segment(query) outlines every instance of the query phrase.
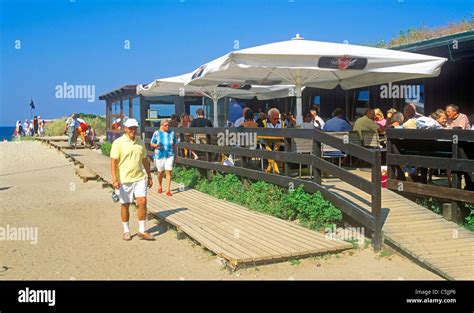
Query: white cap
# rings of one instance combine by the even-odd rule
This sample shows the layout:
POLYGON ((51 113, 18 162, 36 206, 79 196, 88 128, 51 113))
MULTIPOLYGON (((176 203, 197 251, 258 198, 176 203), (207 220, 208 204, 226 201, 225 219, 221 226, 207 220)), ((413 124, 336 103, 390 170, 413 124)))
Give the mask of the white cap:
POLYGON ((119 119, 118 117, 116 120, 117 123, 121 121, 120 117, 119 119))
POLYGON ((125 127, 138 127, 139 125, 137 120, 132 118, 130 118, 126 120, 124 124, 125 127))

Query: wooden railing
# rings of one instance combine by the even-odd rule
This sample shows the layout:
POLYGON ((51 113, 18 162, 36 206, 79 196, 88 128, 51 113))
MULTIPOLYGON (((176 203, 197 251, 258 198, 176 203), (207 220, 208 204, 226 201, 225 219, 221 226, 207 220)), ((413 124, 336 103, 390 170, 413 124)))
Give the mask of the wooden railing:
MULTIPOLYGON (((387 129, 387 162, 389 174, 387 188, 418 195, 432 197, 444 200, 451 200, 454 206, 458 202, 474 203, 474 190, 470 184, 474 179, 474 131, 470 130, 422 130, 400 129, 387 129), (447 177, 451 179, 451 186, 441 186, 428 183, 428 174, 436 170, 446 171, 447 177), (417 173, 413 175, 405 175, 408 166, 416 169, 417 173), (468 185, 462 190, 461 181, 462 177, 468 185)), ((457 210, 451 210, 452 214, 456 214, 457 210)), ((453 221, 458 219, 452 216, 453 221)))
MULTIPOLYGON (((319 191, 328 200, 346 214, 356 220, 369 229, 373 231, 373 245, 375 250, 380 250, 382 245, 381 192, 381 164, 380 151, 366 148, 353 143, 347 138, 340 139, 318 130, 300 129, 235 128, 171 128, 177 133, 184 133, 206 135, 208 143, 212 142, 212 137, 226 132, 239 134, 246 133, 258 136, 284 137, 285 151, 267 151, 243 147, 225 146, 214 144, 202 144, 181 142, 177 145, 179 151, 177 161, 181 164, 207 170, 213 170, 233 174, 255 180, 261 180, 287 188, 292 185, 296 188, 302 184, 305 190, 312 193, 319 191), (367 180, 344 169, 326 160, 321 157, 321 144, 325 144, 340 150, 346 154, 364 161, 371 166, 371 180, 367 180), (284 163, 285 172, 280 175, 264 172, 246 167, 244 162, 243 167, 227 166, 215 161, 215 154, 230 154, 246 158, 256 158, 279 161, 284 163), (321 175, 323 171, 359 189, 369 195, 371 211, 367 210, 325 187, 322 182, 321 175), (289 168, 289 163, 300 164, 313 167, 313 174, 310 180, 290 177, 289 168), (292 137, 313 140, 313 152, 309 154, 303 154, 290 151, 292 137), (183 156, 183 149, 198 151, 205 153, 205 160, 195 160, 190 158, 190 152, 187 158, 183 156)), ((149 155, 153 155, 149 145, 152 134, 157 128, 146 127, 145 142, 149 151, 149 155)))

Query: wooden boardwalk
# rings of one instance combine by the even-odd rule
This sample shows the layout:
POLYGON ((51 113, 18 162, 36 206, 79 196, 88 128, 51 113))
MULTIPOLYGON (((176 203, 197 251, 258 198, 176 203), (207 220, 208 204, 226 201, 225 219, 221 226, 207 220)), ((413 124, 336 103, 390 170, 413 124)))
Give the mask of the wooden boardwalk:
MULTIPOLYGON (((149 210, 173 225, 204 246, 229 262, 234 267, 249 262, 273 261, 347 249, 352 247, 345 242, 328 240, 321 234, 273 217, 251 211, 238 205, 206 195, 194 190, 185 190, 174 194, 171 199, 153 192, 149 193, 149 210)), ((454 223, 390 190, 382 189, 382 211, 384 219, 383 229, 384 241, 427 268, 447 279, 456 280, 474 280, 474 234, 454 223)), ((110 182, 109 159, 95 151, 86 149, 76 150, 64 149, 63 152, 92 170, 104 180, 110 182)), ((355 204, 370 211, 369 195, 338 179, 323 179, 324 185, 355 204)), ((370 172, 355 171, 360 176, 370 175, 370 172)), ((62 146, 62 143, 49 142, 51 145, 62 146)), ((173 189, 177 191, 178 185, 173 184, 173 189)))
MULTIPOLYGON (((168 197, 157 193, 155 187, 148 193, 148 211, 176 227, 178 231, 185 234, 222 258, 233 268, 246 264, 254 264, 287 260, 332 252, 338 252, 352 248, 352 244, 339 240, 325 238, 324 234, 314 231, 274 217, 249 210, 243 207, 202 193, 192 189, 179 189, 178 184, 172 183, 173 197, 168 197)), ((67 144, 63 142, 50 142, 49 144, 60 149, 71 160, 84 166, 109 183, 111 182, 110 167, 110 159, 104 156, 100 152, 87 149, 65 149, 67 144)))
MULTIPOLYGON (((474 280, 474 233, 469 231, 450 221, 446 221, 443 217, 388 189, 382 189, 382 196, 383 234, 385 242, 395 247, 403 253, 446 279, 455 280, 474 280)), ((328 189, 335 191, 341 196, 371 212, 371 207, 367 200, 370 196, 348 184, 336 179, 325 179, 324 182, 328 189)), ((355 171, 359 176, 370 175, 370 173, 355 171)))

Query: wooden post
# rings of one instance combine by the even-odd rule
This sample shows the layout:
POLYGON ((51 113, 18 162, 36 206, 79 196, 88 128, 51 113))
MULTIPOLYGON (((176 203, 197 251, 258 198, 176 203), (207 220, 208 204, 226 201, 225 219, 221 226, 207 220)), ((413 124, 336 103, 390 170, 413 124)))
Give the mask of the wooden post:
MULTIPOLYGON (((319 158, 321 158, 321 142, 319 141, 314 137, 313 138, 313 155, 319 158)), ((314 176, 313 177, 313 181, 318 184, 321 185, 321 170, 313 166, 313 172, 314 176)), ((316 130, 313 131, 316 132, 316 130)))
MULTIPOLYGON (((284 146, 285 152, 290 152, 291 148, 291 138, 285 138, 284 141, 284 146)), ((288 162, 284 162, 284 170, 285 176, 290 177, 291 175, 290 167, 288 162)))
POLYGON ((394 167, 389 165, 388 160, 388 155, 393 153, 392 146, 392 140, 391 138, 387 136, 387 142, 386 147, 387 159, 386 161, 388 173, 388 179, 396 179, 395 176, 395 172, 394 167))
POLYGON ((450 203, 443 203, 442 213, 443 217, 444 218, 449 221, 451 220, 452 214, 452 204, 450 203))
POLYGON ((382 246, 382 231, 381 208, 381 153, 378 149, 375 152, 375 161, 372 165, 372 184, 373 186, 371 198, 372 212, 373 217, 374 215, 374 225, 373 242, 373 246, 375 251, 380 251, 382 246))
POLYGON ((123 100, 124 99, 120 98, 120 116, 122 126, 123 124, 124 120, 123 122, 124 117, 123 112, 123 100))
MULTIPOLYGON (((452 200, 451 205, 451 221, 458 223, 459 216, 458 211, 459 211, 459 207, 458 202, 452 200)), ((459 189, 461 189, 461 183, 459 175, 459 172, 455 171, 452 171, 452 188, 459 189)), ((452 149, 452 158, 457 160, 458 156, 458 141, 453 138, 452 149)))

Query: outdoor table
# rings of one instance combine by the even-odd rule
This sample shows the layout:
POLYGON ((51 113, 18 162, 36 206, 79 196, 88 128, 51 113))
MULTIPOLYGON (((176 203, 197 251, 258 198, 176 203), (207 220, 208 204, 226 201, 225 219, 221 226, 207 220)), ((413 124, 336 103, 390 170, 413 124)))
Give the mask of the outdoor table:
MULTIPOLYGON (((265 149, 268 151, 279 151, 280 147, 284 145, 284 137, 272 136, 257 136, 257 139, 264 139, 265 149), (272 145, 273 143, 273 147, 272 149, 272 145)), ((268 165, 266 171, 268 173, 273 170, 273 174, 274 173, 280 174, 280 173, 277 162, 276 161, 272 159, 268 159, 268 165)))

